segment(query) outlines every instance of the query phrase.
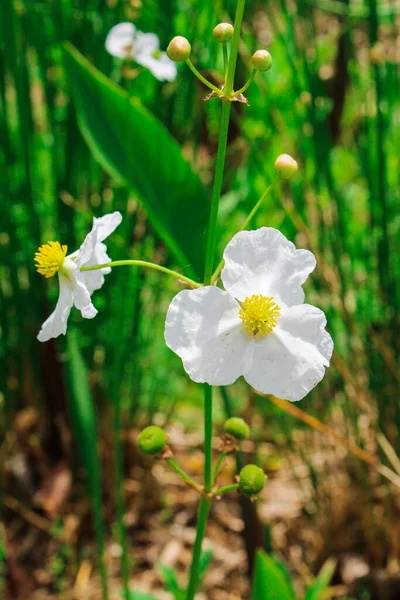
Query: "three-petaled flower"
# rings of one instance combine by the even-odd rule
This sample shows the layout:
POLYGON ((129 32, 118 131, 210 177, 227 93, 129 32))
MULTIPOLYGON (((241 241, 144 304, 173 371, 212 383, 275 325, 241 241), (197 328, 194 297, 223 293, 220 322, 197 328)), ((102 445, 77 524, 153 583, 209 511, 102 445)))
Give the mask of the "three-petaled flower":
POLYGON ((166 317, 165 338, 167 345, 182 359, 184 368, 193 381, 218 386, 231 384, 241 375, 256 390, 292 401, 301 400, 323 377, 333 352, 333 341, 325 329, 326 321, 324 313, 316 307, 304 303, 303 284, 316 265, 315 257, 310 251, 298 249, 276 229, 264 227, 254 231, 244 231, 235 235, 224 251, 224 267, 220 276, 226 291, 214 286, 205 286, 198 289, 181 291, 172 300, 166 317))
POLYGON ((99 218, 94 218, 92 230, 86 237, 80 248, 67 256, 67 246, 63 245, 58 242, 49 242, 41 246, 35 256, 36 267, 39 273, 48 278, 58 274, 59 284, 59 297, 55 310, 43 324, 38 336, 38 340, 43 342, 66 333, 68 318, 73 305, 80 310, 83 317, 89 319, 95 317, 98 312, 91 301, 91 296, 94 291, 100 289, 104 282, 104 276, 111 271, 110 266, 91 271, 81 271, 80 268, 105 264, 110 262, 103 240, 109 236, 122 221, 122 216, 118 211, 99 218))
POLYGON ((123 59, 132 58, 139 64, 150 70, 154 77, 161 81, 172 81, 176 78, 177 70, 176 64, 168 58, 166 52, 160 51, 160 45, 158 36, 153 33, 145 33, 138 31, 132 23, 124 22, 113 27, 108 34, 106 40, 105 45, 107 50, 112 56, 123 59))

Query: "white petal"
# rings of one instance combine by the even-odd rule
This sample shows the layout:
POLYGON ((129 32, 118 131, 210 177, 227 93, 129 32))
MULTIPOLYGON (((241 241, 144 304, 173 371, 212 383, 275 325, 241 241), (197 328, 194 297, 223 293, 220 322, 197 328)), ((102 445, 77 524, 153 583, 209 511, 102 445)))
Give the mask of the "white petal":
POLYGON ((133 46, 135 34, 135 28, 132 23, 124 22, 113 27, 108 34, 105 43, 106 50, 113 56, 120 58, 126 58, 129 56, 133 56, 133 46))
POLYGON ((265 296, 272 296, 281 307, 301 304, 304 300, 304 293, 301 286, 315 267, 316 263, 314 255, 309 250, 297 250, 292 242, 288 241, 283 234, 273 228, 264 227, 254 231, 243 231, 236 234, 226 248, 224 254, 225 265, 222 271, 221 277, 226 290, 241 301, 254 294, 261 294, 265 296))
POLYGON ((94 306, 91 301, 91 296, 84 282, 81 272, 77 270, 74 275, 72 280, 73 284, 73 296, 74 304, 77 309, 81 311, 82 317, 89 319, 95 317, 98 311, 94 306))
POLYGON ((43 342, 47 341, 51 338, 55 338, 62 334, 65 335, 67 328, 67 322, 73 303, 73 299, 72 288, 70 282, 66 277, 59 275, 59 296, 55 310, 43 324, 37 338, 39 341, 43 342))
POLYGON ((208 286, 194 290, 184 290, 177 294, 170 304, 166 318, 165 333, 166 344, 182 359, 184 368, 192 380, 198 383, 207 383, 211 385, 229 385, 246 372, 251 366, 253 347, 253 340, 243 333, 242 323, 239 314, 240 307, 232 296, 218 288, 212 286, 208 286))
POLYGON ((96 244, 101 242, 112 233, 121 222, 122 220, 122 216, 120 212, 117 211, 113 213, 105 215, 100 218, 93 218, 93 224, 91 232, 86 237, 83 243, 77 252, 74 253, 74 254, 78 267, 82 266, 92 260, 92 257, 96 247, 96 244))
POLYGON ((140 60, 141 58, 146 56, 150 56, 159 49, 159 39, 157 35, 153 33, 147 33, 137 32, 135 39, 134 60, 140 64, 142 64, 140 60))
POLYGON ((333 350, 333 342, 330 336, 325 330, 326 320, 324 313, 318 308, 306 304, 284 309, 274 329, 270 335, 255 343, 252 368, 245 376, 246 381, 255 389, 266 394, 272 394, 280 398, 295 401, 300 400, 321 381, 325 373, 324 367, 328 366, 333 350))
POLYGON ((174 81, 176 77, 177 73, 177 69, 176 65, 173 61, 169 59, 165 52, 162 52, 159 58, 156 58, 150 55, 144 56, 146 55, 141 56, 140 59, 136 58, 137 62, 143 66, 149 69, 156 79, 163 81, 174 81))
MULTIPOLYGON (((104 275, 111 273, 111 267, 106 267, 101 269, 92 271, 82 271, 81 274, 82 279, 90 294, 101 288, 105 280, 104 275)), ((111 262, 111 258, 107 255, 105 243, 97 243, 93 253, 91 259, 84 264, 87 266, 98 265, 111 262)))

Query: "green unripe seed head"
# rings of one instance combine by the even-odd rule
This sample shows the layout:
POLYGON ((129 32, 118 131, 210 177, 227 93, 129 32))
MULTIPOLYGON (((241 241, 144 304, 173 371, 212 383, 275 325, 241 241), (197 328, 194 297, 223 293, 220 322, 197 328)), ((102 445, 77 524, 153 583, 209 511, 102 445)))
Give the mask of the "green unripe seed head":
POLYGON ((219 23, 213 30, 213 35, 216 40, 221 43, 230 41, 233 37, 234 29, 232 25, 228 23, 219 23))
POLYGON ((138 444, 139 448, 143 454, 149 455, 153 455, 158 454, 165 448, 166 438, 164 430, 157 426, 148 426, 142 430, 138 437, 138 444))
POLYGON ((275 169, 279 176, 285 179, 289 179, 293 177, 297 173, 298 169, 298 165, 297 161, 287 154, 282 154, 278 156, 275 162, 275 169))
POLYGON ((187 60, 190 56, 191 52, 191 46, 189 42, 185 37, 179 36, 175 36, 170 42, 167 48, 167 54, 170 59, 175 62, 183 62, 187 60))
POLYGON ((250 429, 246 422, 241 418, 236 417, 232 417, 225 422, 224 427, 225 432, 230 435, 239 440, 244 440, 249 438, 250 434, 250 429))
POLYGON ((272 57, 270 53, 266 50, 261 49, 255 52, 252 57, 252 65, 256 70, 265 72, 271 69, 272 65, 272 57))
POLYGON ((247 496, 253 496, 259 494, 262 490, 264 488, 266 477, 262 469, 255 465, 250 464, 244 467, 241 471, 239 475, 239 488, 242 493, 247 496))

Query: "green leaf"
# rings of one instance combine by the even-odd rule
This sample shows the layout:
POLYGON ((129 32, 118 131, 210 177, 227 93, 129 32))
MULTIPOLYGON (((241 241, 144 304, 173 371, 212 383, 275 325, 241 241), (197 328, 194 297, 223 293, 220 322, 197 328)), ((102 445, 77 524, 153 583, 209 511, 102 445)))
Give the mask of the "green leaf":
POLYGON ((202 277, 205 248, 205 234, 208 222, 210 204, 208 194, 198 177, 183 158, 178 144, 159 120, 152 115, 136 100, 132 98, 122 89, 102 74, 92 65, 70 44, 66 44, 66 65, 72 88, 72 93, 77 110, 80 129, 94 156, 111 175, 137 192, 155 229, 181 265, 192 276, 202 277))
POLYGON ((305 596, 305 600, 323 600, 323 592, 326 590, 330 583, 336 567, 336 560, 330 559, 324 563, 318 575, 312 584, 308 589, 305 596))
POLYGON ((184 591, 180 588, 178 578, 175 570, 171 567, 161 564, 157 564, 158 568, 161 574, 164 581, 165 589, 174 595, 175 600, 180 600, 184 598, 184 591))
POLYGON ((104 560, 105 536, 105 528, 103 516, 103 511, 100 462, 97 450, 97 442, 98 438, 96 414, 88 383, 86 368, 80 352, 74 332, 70 332, 67 337, 68 359, 69 403, 69 411, 80 457, 88 478, 88 491, 91 499, 96 538, 96 549, 102 577, 103 586, 107 588, 106 570, 104 560))
POLYGON ((295 600, 295 595, 289 578, 284 567, 277 561, 268 556, 263 550, 258 550, 256 558, 256 563, 251 600, 295 600))
POLYGON ((134 591, 132 590, 130 591, 129 592, 129 600, 158 600, 158 598, 151 593, 147 592, 134 591))

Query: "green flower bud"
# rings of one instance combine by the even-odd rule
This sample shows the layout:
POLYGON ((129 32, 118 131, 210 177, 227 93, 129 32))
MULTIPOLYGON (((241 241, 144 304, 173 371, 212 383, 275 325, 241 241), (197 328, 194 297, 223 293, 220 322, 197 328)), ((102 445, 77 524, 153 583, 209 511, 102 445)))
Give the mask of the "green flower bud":
POLYGON ((252 62, 253 66, 256 70, 265 72, 271 69, 272 65, 272 57, 270 53, 266 50, 261 49, 255 52, 252 57, 252 62))
POLYGON ((232 38, 234 33, 234 29, 232 25, 228 23, 219 23, 213 30, 213 35, 217 42, 229 42, 232 38))
POLYGON ((250 434, 250 429, 247 423, 241 418, 236 417, 232 417, 225 422, 224 427, 225 432, 239 440, 244 440, 249 438, 250 434))
POLYGON ((260 493, 264 487, 266 477, 262 469, 255 465, 250 464, 244 467, 241 471, 239 475, 239 488, 242 493, 247 496, 252 496, 256 495, 260 493))
POLYGON ((142 453, 148 455, 152 455, 159 454, 164 449, 166 441, 165 433, 163 429, 157 426, 148 426, 142 430, 138 437, 138 445, 142 453))
POLYGON ((179 62, 183 62, 187 60, 190 56, 191 52, 191 46, 189 42, 185 37, 179 36, 175 36, 170 42, 168 46, 166 51, 168 56, 172 61, 179 62))
POLYGON ((275 168, 279 176, 285 179, 289 179, 293 177, 297 173, 298 169, 298 165, 297 161, 287 154, 282 154, 275 160, 275 168))

